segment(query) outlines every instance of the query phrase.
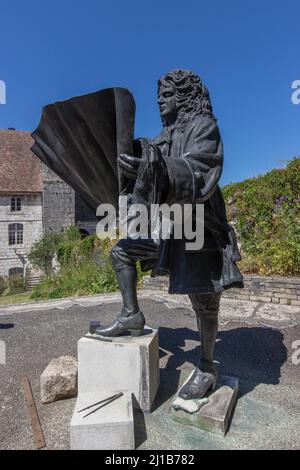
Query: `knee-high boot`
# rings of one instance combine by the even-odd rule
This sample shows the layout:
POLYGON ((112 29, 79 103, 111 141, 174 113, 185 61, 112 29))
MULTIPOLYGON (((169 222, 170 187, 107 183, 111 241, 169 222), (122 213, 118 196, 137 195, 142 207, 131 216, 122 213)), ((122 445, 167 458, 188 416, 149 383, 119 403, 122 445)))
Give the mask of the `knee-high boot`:
POLYGON ((210 389, 214 389, 217 381, 217 370, 214 365, 213 360, 214 350, 218 327, 218 311, 220 298, 220 294, 198 294, 189 296, 196 314, 197 324, 201 342, 201 355, 199 365, 195 370, 192 376, 186 384, 181 389, 179 393, 179 397, 186 399, 196 399, 204 397, 210 389))
POLYGON ((138 279, 136 267, 134 266, 125 266, 120 269, 115 269, 117 279, 123 302, 123 308, 122 312, 123 316, 128 316, 133 315, 139 312, 139 308, 137 296, 137 283, 138 279))
POLYGON ((110 337, 120 336, 126 332, 130 332, 132 336, 138 336, 142 334, 145 323, 145 319, 143 313, 140 311, 137 298, 137 282, 138 278, 135 264, 128 266, 129 265, 115 266, 114 261, 113 264, 121 293, 123 301, 123 307, 121 312, 113 323, 107 326, 102 326, 97 322, 90 322, 90 333, 97 334, 103 336, 112 336, 110 337))

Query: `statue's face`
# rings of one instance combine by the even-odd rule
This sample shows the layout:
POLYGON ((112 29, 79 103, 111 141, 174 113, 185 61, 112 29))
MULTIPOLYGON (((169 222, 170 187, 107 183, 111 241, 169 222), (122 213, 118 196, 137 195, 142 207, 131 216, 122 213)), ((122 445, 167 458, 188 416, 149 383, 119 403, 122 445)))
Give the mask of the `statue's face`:
POLYGON ((176 96, 174 91, 172 87, 164 84, 161 84, 158 89, 158 100, 157 100, 160 110, 160 115, 166 122, 171 123, 175 121, 177 114, 177 109, 176 96))

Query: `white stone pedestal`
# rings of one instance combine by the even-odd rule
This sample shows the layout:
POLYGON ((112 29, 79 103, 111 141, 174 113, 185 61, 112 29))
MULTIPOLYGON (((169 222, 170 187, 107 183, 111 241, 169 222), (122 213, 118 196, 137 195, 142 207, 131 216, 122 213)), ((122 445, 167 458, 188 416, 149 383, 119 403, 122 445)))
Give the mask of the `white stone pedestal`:
POLYGON ((79 413, 79 410, 108 397, 114 394, 110 392, 99 392, 83 393, 79 394, 71 422, 70 439, 71 450, 110 450, 114 449, 121 450, 132 450, 135 448, 134 435, 134 424, 131 393, 125 392, 123 396, 108 404, 94 413, 86 417, 83 416, 98 406, 79 413))
POLYGON ((150 410, 159 386, 159 355, 158 332, 147 327, 145 327, 145 334, 139 337, 124 336, 112 338, 108 341, 84 337, 79 340, 78 345, 78 388, 79 394, 94 392, 126 391, 133 393, 141 408, 146 411, 150 410))

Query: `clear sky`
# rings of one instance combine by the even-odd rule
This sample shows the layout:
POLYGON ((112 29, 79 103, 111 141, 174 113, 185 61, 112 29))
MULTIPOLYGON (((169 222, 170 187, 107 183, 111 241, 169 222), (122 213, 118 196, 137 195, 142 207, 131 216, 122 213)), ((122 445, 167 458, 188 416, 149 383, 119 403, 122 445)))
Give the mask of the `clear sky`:
POLYGON ((42 106, 48 103, 112 86, 128 87, 134 95, 137 107, 136 122, 136 136, 153 137, 159 133, 161 126, 156 100, 157 78, 173 68, 188 68, 200 75, 209 89, 225 146, 225 164, 221 183, 224 184, 260 174, 300 154, 300 106, 293 105, 291 99, 293 80, 300 80, 300 2, 292 0, 185 0, 112 0, 108 1, 96 0, 0 0, 0 80, 5 81, 7 88, 6 105, 0 105, 0 128, 14 127, 21 130, 33 130, 38 124, 42 106))

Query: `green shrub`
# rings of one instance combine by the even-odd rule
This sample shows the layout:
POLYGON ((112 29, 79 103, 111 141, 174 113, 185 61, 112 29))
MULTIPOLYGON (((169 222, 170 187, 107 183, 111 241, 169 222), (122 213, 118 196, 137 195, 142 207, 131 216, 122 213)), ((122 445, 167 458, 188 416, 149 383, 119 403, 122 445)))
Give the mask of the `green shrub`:
POLYGON ((42 238, 38 240, 34 243, 28 256, 29 260, 34 267, 44 271, 46 274, 50 274, 52 271, 52 261, 55 254, 64 241, 64 233, 50 233, 48 234, 44 234, 42 238))
POLYGON ((44 234, 39 240, 34 243, 28 256, 30 261, 33 266, 43 271, 49 276, 52 272, 52 261, 56 253, 57 254, 59 262, 69 262, 72 249, 74 244, 76 244, 81 238, 80 232, 78 228, 79 227, 71 226, 65 232, 44 234))
POLYGON ((46 298, 57 298, 78 295, 85 295, 116 291, 117 289, 117 283, 112 265, 110 259, 110 251, 115 242, 108 239, 103 240, 99 240, 95 234, 82 239, 79 230, 75 227, 70 227, 66 232, 62 233, 46 234, 38 241, 34 245, 29 257, 31 262, 34 266, 44 270, 46 274, 41 284, 35 287, 32 292, 31 298, 35 299, 46 298), (56 274, 52 270, 52 261, 55 254, 60 265, 60 270, 56 274))
MULTIPOLYGON (((58 256, 61 267, 58 273, 51 273, 45 276, 41 284, 35 287, 32 292, 31 299, 52 299, 71 296, 90 295, 112 292, 119 290, 115 274, 110 257, 110 251, 116 241, 107 239, 103 240, 98 239, 96 235, 92 235, 80 240, 66 241, 59 246, 59 252, 58 256)), ((138 265, 139 284, 141 282, 142 274, 138 265)))
POLYGON ((222 190, 227 206, 228 217, 229 221, 235 219, 239 238, 242 248, 242 261, 239 265, 244 272, 266 275, 292 275, 296 276, 300 274, 300 158, 294 158, 284 169, 275 169, 261 176, 225 186, 222 190))
POLYGON ((112 265, 110 259, 106 258, 104 263, 100 265, 93 260, 92 257, 88 257, 76 265, 72 263, 65 264, 56 275, 46 276, 41 284, 35 287, 32 293, 32 298, 36 299, 43 298, 57 298, 71 296, 89 295, 117 291, 117 283, 112 265))
POLYGON ((24 291, 24 282, 23 275, 17 274, 12 274, 14 275, 10 275, 8 280, 9 288, 9 292, 10 294, 14 294, 19 293, 24 291))

